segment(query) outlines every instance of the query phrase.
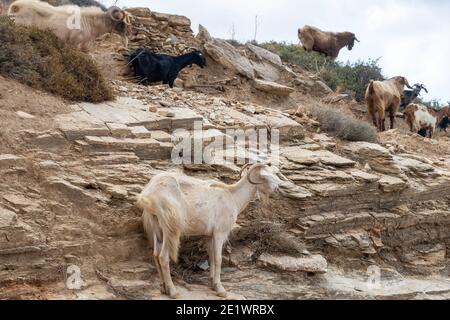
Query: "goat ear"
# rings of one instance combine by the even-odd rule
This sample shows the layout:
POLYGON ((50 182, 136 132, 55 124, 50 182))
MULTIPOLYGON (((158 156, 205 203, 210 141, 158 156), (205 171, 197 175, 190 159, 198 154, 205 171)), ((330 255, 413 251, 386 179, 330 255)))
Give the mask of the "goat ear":
MULTIPOLYGON (((46 18, 51 16, 51 13, 50 13, 44 9, 43 9, 36 7, 37 8, 33 8, 38 15, 42 17, 46 18)), ((16 13, 18 11, 17 9, 16 13)))
POLYGON ((12 5, 9 10, 11 14, 12 13, 14 14, 20 11, 20 7, 17 5, 12 5))

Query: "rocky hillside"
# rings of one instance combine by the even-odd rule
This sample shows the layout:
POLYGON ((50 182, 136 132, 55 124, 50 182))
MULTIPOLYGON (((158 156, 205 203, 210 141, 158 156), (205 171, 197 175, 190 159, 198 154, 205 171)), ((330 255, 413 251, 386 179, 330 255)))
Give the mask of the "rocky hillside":
MULTIPOLYGON (((0 142, 0 298, 127 299, 166 299, 159 292, 159 280, 150 258, 150 250, 142 231, 136 197, 152 176, 163 171, 182 171, 189 175, 231 183, 239 178, 240 168, 234 160, 218 165, 174 165, 171 159, 176 129, 193 130, 195 121, 200 121, 208 131, 199 143, 206 144, 218 137, 227 137, 227 129, 279 129, 281 171, 288 179, 267 205, 255 200, 241 216, 224 253, 223 281, 232 299, 368 298, 394 299, 450 298, 449 262, 450 236, 450 141, 444 134, 432 141, 413 136, 402 130, 389 131, 379 135, 377 143, 343 141, 321 132, 317 121, 309 116, 308 109, 328 106, 349 114, 363 108, 346 95, 336 94, 314 75, 287 67, 277 55, 251 44, 236 47, 223 40, 213 38, 202 26, 197 37, 192 34, 189 19, 137 8, 129 10, 136 16, 137 33, 132 40, 132 46, 147 45, 161 52, 180 53, 194 46, 208 53, 209 67, 205 69, 185 69, 173 91, 164 86, 142 87, 123 74, 123 55, 115 52, 118 42, 114 36, 100 41, 92 55, 111 83, 117 97, 114 101, 99 104, 71 103, 0 77, 0 142), (66 289, 67 266, 79 266, 84 284, 81 290, 66 289), (367 280, 380 274, 380 282, 372 287, 367 280)), ((182 289, 182 299, 217 299, 208 286, 208 265, 202 239, 187 239, 182 245, 180 263, 173 267, 176 285, 182 289)), ((237 148, 237 160, 247 155, 244 145, 237 148)), ((249 156, 257 160, 260 155, 250 152, 249 156)))

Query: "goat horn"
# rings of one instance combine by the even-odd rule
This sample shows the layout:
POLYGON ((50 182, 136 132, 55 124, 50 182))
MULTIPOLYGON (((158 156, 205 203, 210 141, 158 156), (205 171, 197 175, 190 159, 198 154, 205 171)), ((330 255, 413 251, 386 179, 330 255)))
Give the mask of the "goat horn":
POLYGON ((360 42, 360 40, 359 39, 355 37, 355 41, 360 42))
POLYGON ((265 182, 257 182, 253 181, 252 177, 251 176, 252 172, 256 169, 254 168, 265 166, 262 164, 260 164, 256 166, 253 166, 249 172, 247 173, 247 177, 246 175, 248 181, 253 185, 260 185, 264 183, 265 182))
POLYGON ((126 13, 120 9, 120 8, 116 6, 113 6, 109 8, 107 12, 108 14, 111 19, 117 22, 120 22, 126 19, 126 13), (116 12, 120 12, 123 16, 123 18, 118 18, 114 15, 116 12))
POLYGON ((406 84, 407 88, 412 89, 414 88, 412 87, 411 86, 406 78, 404 78, 405 82, 405 86, 406 84))
POLYGON ((242 167, 242 168, 240 172, 240 178, 242 178, 243 172, 252 164, 248 163, 246 164, 242 167))

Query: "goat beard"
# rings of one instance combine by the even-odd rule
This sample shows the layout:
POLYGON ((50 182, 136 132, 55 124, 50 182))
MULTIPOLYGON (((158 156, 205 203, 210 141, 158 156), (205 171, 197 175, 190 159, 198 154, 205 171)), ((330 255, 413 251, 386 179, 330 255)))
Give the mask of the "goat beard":
POLYGON ((269 194, 268 194, 264 192, 259 191, 261 190, 257 190, 257 197, 259 201, 260 201, 263 206, 265 206, 269 204, 269 200, 270 198, 269 194))

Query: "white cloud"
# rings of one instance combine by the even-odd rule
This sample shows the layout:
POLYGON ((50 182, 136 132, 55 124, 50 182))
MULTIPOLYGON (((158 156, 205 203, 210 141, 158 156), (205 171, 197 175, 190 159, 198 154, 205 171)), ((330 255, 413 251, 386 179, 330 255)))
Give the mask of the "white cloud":
MULTIPOLYGON (((450 100, 450 93, 448 71, 450 67, 450 40, 448 34, 450 30, 450 1, 442 0, 342 0, 337 1, 329 0, 301 1, 303 0, 194 0, 126 0, 119 0, 118 5, 125 6, 145 6, 157 11, 185 15, 192 19, 194 30, 201 22, 215 37, 230 38, 233 23, 235 27, 237 39, 243 41, 252 39, 254 34, 254 19, 257 14, 259 18, 259 27, 257 40, 261 42, 273 40, 297 43, 297 29, 306 24, 314 25, 325 30, 343 31, 348 30, 356 33, 360 41, 351 52, 344 49, 341 53, 339 61, 356 61, 360 59, 374 59, 381 57, 380 63, 386 76, 406 75, 412 83, 421 82, 429 87, 431 93, 424 97, 428 99, 438 98, 445 102, 450 100)), ((102 0, 107 4, 111 4, 115 0, 102 0)))

